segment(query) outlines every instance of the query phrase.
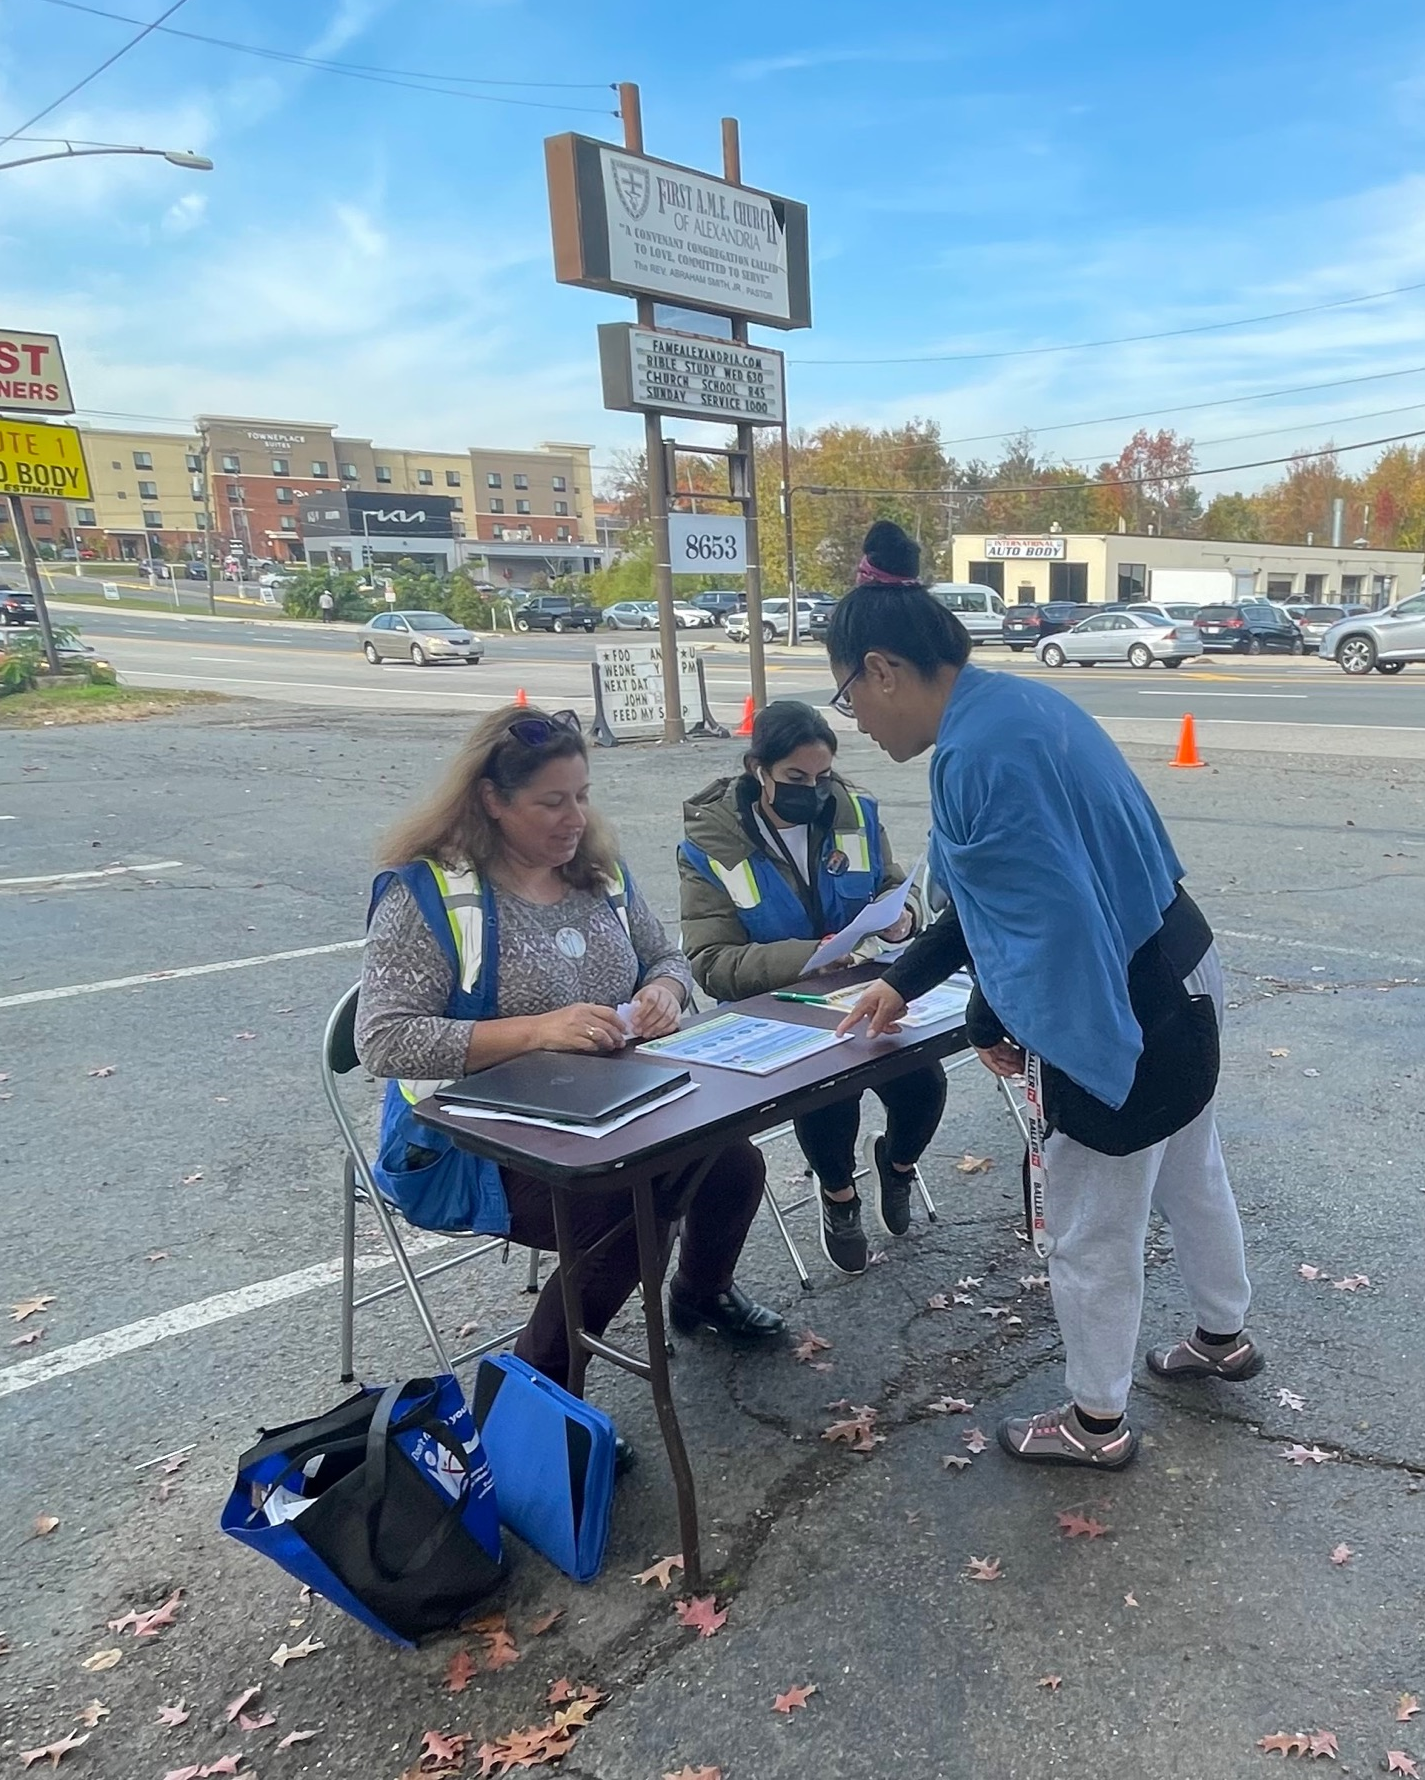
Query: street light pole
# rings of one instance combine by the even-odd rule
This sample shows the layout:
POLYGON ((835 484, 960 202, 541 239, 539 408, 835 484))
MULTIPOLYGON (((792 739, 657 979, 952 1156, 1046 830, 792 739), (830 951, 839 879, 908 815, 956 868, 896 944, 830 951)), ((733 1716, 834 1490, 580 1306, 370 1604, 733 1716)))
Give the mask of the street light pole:
POLYGON ((189 151, 178 151, 121 145, 74 148, 66 144, 65 148, 6 162, 0 164, 0 172, 47 161, 86 158, 103 155, 135 155, 161 158, 171 164, 188 170, 211 171, 214 165, 210 159, 189 151))

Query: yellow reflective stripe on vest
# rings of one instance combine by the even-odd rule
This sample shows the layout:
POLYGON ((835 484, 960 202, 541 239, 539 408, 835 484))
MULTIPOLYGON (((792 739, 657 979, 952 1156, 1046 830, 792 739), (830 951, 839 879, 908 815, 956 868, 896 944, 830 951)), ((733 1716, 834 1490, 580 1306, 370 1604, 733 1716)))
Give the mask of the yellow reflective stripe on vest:
POLYGON ((438 1078, 434 1079, 412 1080, 400 1079, 397 1085, 403 1097, 411 1104, 431 1096, 447 1086, 453 1078, 438 1078))
POLYGON ((740 909, 751 909, 757 906, 761 900, 761 894, 755 878, 751 860, 746 860, 735 866, 725 866, 709 856, 708 865, 736 907, 740 909))
POLYGON ((480 974, 483 951, 483 910, 480 880, 472 871, 448 871, 433 860, 428 860, 449 920, 458 958, 460 986, 468 994, 480 974))
POLYGON ((868 872, 870 868, 869 847, 865 812, 860 796, 851 792, 850 799, 860 826, 854 830, 835 833, 833 837, 834 846, 845 855, 848 861, 848 871, 868 872))
POLYGON ((631 929, 627 900, 627 878, 621 866, 616 865, 613 876, 606 880, 606 893, 609 904, 620 923, 626 935, 632 940, 631 929))

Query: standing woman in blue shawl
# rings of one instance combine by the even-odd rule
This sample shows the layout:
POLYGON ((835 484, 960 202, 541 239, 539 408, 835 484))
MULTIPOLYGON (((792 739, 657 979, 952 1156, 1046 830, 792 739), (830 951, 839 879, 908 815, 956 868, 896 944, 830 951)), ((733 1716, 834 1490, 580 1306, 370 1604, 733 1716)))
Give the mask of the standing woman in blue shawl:
POLYGON ((1069 1402, 1036 1416, 1003 1420, 997 1434, 1004 1451, 1025 1461, 1118 1470, 1133 1460, 1138 1440, 1125 1418, 1141 1317, 1145 1237, 1151 1208, 1166 1217, 1198 1326, 1180 1342, 1147 1352, 1147 1366, 1165 1380, 1246 1379, 1263 1369, 1263 1353, 1243 1328, 1250 1296, 1240 1224, 1214 1122, 1224 981, 1212 932, 1180 882, 1184 871, 1148 794, 1098 723, 1058 691, 1027 677, 974 667, 965 627, 918 582, 919 548, 896 526, 879 521, 868 534, 857 586, 836 607, 826 641, 838 689, 832 704, 898 762, 931 750, 931 864, 952 905, 864 995, 840 1030, 892 1031, 907 1002, 968 964, 977 980, 966 1023, 971 1041, 992 1073, 1014 1077, 1037 1059, 1046 1136, 1043 1248, 1065 1351, 1069 1402))

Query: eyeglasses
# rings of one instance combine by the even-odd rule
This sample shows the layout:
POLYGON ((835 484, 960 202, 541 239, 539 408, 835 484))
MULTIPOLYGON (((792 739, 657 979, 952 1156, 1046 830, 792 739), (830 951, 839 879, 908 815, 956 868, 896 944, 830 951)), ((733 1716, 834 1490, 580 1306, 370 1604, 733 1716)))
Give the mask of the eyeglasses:
POLYGON ((849 696, 849 689, 860 678, 864 671, 864 664, 854 671, 837 689, 828 703, 828 707, 845 717, 852 718, 855 714, 849 696))
POLYGON ((578 735, 582 734, 582 725, 578 713, 570 708, 553 714, 548 718, 516 718, 507 725, 507 735, 527 747, 537 749, 548 745, 561 731, 578 735))

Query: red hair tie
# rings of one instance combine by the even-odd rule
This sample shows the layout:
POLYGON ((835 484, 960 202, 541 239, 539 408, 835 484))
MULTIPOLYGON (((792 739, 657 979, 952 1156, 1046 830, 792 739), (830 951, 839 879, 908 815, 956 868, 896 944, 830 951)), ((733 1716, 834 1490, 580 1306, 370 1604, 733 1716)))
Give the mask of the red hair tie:
POLYGON ((857 567, 857 585, 869 583, 900 586, 920 586, 918 576, 902 576, 889 573, 879 568, 867 557, 863 555, 857 567))

